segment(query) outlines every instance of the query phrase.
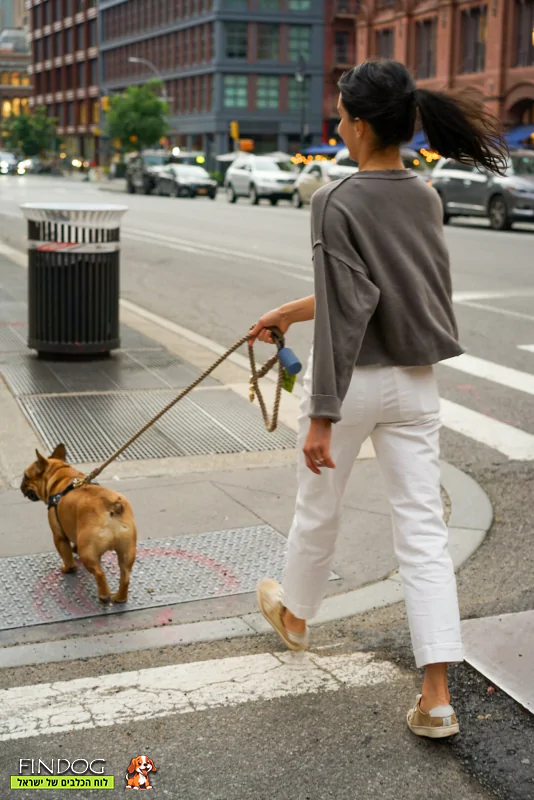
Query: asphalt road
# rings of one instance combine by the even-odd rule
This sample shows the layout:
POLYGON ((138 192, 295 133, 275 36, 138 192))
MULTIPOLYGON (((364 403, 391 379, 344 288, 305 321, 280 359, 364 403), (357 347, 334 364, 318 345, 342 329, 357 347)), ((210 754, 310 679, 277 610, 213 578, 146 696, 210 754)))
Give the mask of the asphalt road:
MULTIPOLYGON (((534 796, 534 725, 531 717, 500 693, 488 699, 486 682, 466 667, 453 670, 453 688, 457 710, 466 723, 455 743, 437 746, 408 738, 401 722, 416 686, 403 608, 396 606, 322 628, 315 641, 320 646, 338 645, 342 652, 365 648, 402 667, 402 679, 375 689, 349 688, 331 696, 293 697, 226 709, 213 709, 183 717, 59 736, 7 743, 0 758, 1 774, 13 774, 13 759, 61 751, 117 752, 123 760, 130 751, 150 748, 164 763, 159 786, 168 797, 237 800, 272 797, 323 798, 482 798, 496 795, 507 800, 531 800, 534 796)), ((471 220, 448 226, 446 234, 450 249, 462 344, 474 359, 461 368, 439 366, 440 388, 450 416, 442 437, 443 457, 475 477, 491 497, 495 511, 495 524, 482 547, 460 572, 458 579, 463 618, 530 609, 534 604, 532 540, 534 471, 534 406, 532 402, 534 374, 534 230, 525 226, 504 234, 491 231, 483 224, 471 220)), ((24 177, 0 182, 0 239, 23 249, 25 229, 17 207, 25 200, 124 202, 130 207, 124 222, 122 282, 123 297, 202 335, 228 346, 264 311, 290 299, 312 292, 308 211, 265 205, 255 208, 243 201, 234 206, 202 199, 187 200, 102 193, 93 185, 58 179, 24 177)), ((273 650, 274 640, 266 636, 260 640, 172 650, 15 672, 7 677, 13 686, 166 664, 273 650)), ((293 348, 304 356, 310 344, 311 327, 305 324, 290 334, 293 348)))

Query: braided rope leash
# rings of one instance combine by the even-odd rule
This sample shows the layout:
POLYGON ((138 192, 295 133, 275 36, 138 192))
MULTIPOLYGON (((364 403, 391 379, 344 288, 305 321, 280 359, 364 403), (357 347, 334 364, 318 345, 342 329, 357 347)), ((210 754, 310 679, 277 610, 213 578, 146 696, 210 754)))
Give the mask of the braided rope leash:
MULTIPOLYGON (((283 367, 275 354, 258 370, 252 346, 248 347, 251 370, 250 381, 250 397, 251 403, 257 396, 262 413, 267 432, 274 432, 277 428, 283 380, 283 367), (258 382, 273 368, 278 360, 279 366, 278 378, 276 388, 272 419, 269 419, 267 408, 258 382)), ((233 353, 250 340, 251 336, 247 334, 236 342, 208 368, 176 397, 164 407, 136 433, 131 437, 102 464, 80 480, 76 485, 79 487, 91 483, 114 461, 154 424, 181 400, 200 384, 233 353)))

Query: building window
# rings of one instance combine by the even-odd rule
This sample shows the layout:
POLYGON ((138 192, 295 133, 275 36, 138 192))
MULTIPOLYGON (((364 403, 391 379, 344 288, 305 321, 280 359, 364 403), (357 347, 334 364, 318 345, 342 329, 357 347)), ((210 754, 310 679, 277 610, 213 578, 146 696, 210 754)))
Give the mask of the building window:
POLYGON ((11 74, 11 82, 10 80, 11 85, 16 86, 20 86, 20 73, 18 72, 14 72, 12 73, 11 74))
POLYGON ((99 83, 98 78, 98 64, 97 59, 92 59, 89 63, 89 76, 90 74, 89 83, 91 85, 96 85, 99 83))
POLYGON ((65 0, 65 16, 69 17, 72 16, 73 12, 73 0, 65 0))
POLYGON ((231 59, 239 59, 246 60, 248 55, 248 23, 243 22, 225 23, 226 46, 225 50, 226 58, 231 59))
POLYGON ((462 11, 461 20, 462 42, 462 73, 469 73, 483 72, 485 68, 485 57, 487 25, 487 6, 481 6, 462 11))
POLYGON ((279 57, 280 25, 260 24, 257 27, 258 32, 257 39, 257 60, 278 61, 279 57))
POLYGON ((65 54, 69 54, 73 52, 73 28, 68 28, 65 32, 65 54))
POLYGON ((248 0, 223 0, 224 8, 234 10, 243 10, 248 11, 248 0))
POLYGON ((347 31, 337 31, 335 34, 334 51, 335 63, 341 65, 347 65, 351 62, 350 51, 350 33, 347 31))
POLYGON ((305 62, 309 60, 311 55, 311 26, 291 26, 289 30, 289 53, 290 61, 297 62, 302 58, 305 62))
POLYGON ((96 19, 89 20, 89 46, 92 47, 97 45, 97 28, 96 19))
POLYGON ((61 56, 62 54, 62 34, 61 32, 57 32, 54 36, 55 56, 61 56))
POLYGON ((299 82, 292 76, 289 81, 288 90, 288 107, 290 111, 298 111, 309 106, 309 92, 310 86, 308 78, 301 82, 299 82))
POLYGON ((258 76, 257 83, 257 109, 279 109, 279 80, 278 76, 258 76))
POLYGON ((204 74, 201 78, 201 93, 200 110, 204 111, 208 110, 208 76, 204 74))
MULTIPOLYGON (((57 91, 61 91, 62 89, 62 70, 60 67, 55 69, 55 90, 57 91)), ((37 92, 38 94, 41 92, 37 92)))
POLYGON ((389 59, 394 59, 394 28, 384 28, 377 31, 376 38, 376 50, 378 58, 389 59))
POLYGON ((257 0, 257 5, 258 11, 263 12, 278 12, 280 9, 280 0, 257 0))
POLYGON ((76 44, 77 50, 81 50, 85 49, 85 45, 84 28, 83 24, 81 24, 76 27, 76 44))
POLYGON ((79 121, 80 125, 87 125, 88 119, 87 108, 87 104, 85 101, 81 101, 79 108, 79 121))
POLYGON ((196 28, 191 29, 191 64, 198 64, 198 28, 194 27, 196 28))
POLYGON ((191 112, 198 112, 198 81, 196 77, 191 78, 191 112))
POLYGON ((437 22, 436 18, 422 20, 417 22, 417 66, 416 70, 417 78, 422 79, 435 77, 436 71, 436 50, 437 22))
POLYGON ((78 88, 85 87, 85 63, 86 62, 82 61, 77 63, 77 84, 78 88))
POLYGON ((44 5, 44 24, 46 25, 50 25, 52 21, 52 9, 51 0, 47 0, 44 5))
POLYGON ((100 105, 98 100, 94 100, 92 104, 92 122, 96 124, 98 124, 100 120, 100 105))
POLYGON ((72 126, 75 124, 74 119, 75 121, 74 108, 74 102, 68 102, 67 105, 67 120, 66 124, 70 126, 72 126))
POLYGON ((248 76, 234 75, 225 75, 223 79, 223 103, 225 108, 248 108, 248 76))
POLYGON ((306 12, 311 10, 311 0, 289 0, 289 10, 295 12, 306 12))
POLYGON ((516 27, 517 35, 516 58, 516 66, 530 66, 534 65, 534 0, 516 0, 516 27))
POLYGON ((54 0, 54 18, 56 21, 61 19, 63 18, 62 5, 62 0, 54 0))
POLYGON ((44 39, 44 55, 45 59, 50 59, 52 56, 51 39, 53 38, 50 36, 46 36, 44 39))

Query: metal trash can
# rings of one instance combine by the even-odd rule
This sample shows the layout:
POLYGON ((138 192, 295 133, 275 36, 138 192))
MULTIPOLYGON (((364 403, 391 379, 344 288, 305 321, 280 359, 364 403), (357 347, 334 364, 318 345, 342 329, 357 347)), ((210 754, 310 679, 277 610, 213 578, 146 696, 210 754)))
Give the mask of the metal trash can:
POLYGON ((119 323, 119 256, 120 222, 128 207, 108 204, 91 204, 26 203, 20 206, 28 223, 29 266, 28 283, 29 329, 28 346, 42 354, 84 355, 105 354, 120 346, 119 323))

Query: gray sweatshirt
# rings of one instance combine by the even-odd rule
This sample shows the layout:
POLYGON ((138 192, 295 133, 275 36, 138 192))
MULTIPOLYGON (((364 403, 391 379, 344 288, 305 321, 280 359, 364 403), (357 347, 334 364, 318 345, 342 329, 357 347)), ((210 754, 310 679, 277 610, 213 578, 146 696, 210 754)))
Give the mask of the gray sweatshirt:
POLYGON ((441 203, 436 192, 410 170, 361 171, 322 188, 312 197, 312 237, 315 283, 315 320, 312 395, 310 417, 340 421, 341 407, 356 366, 417 366, 430 365, 462 353, 453 308, 449 259, 443 232, 441 203))

